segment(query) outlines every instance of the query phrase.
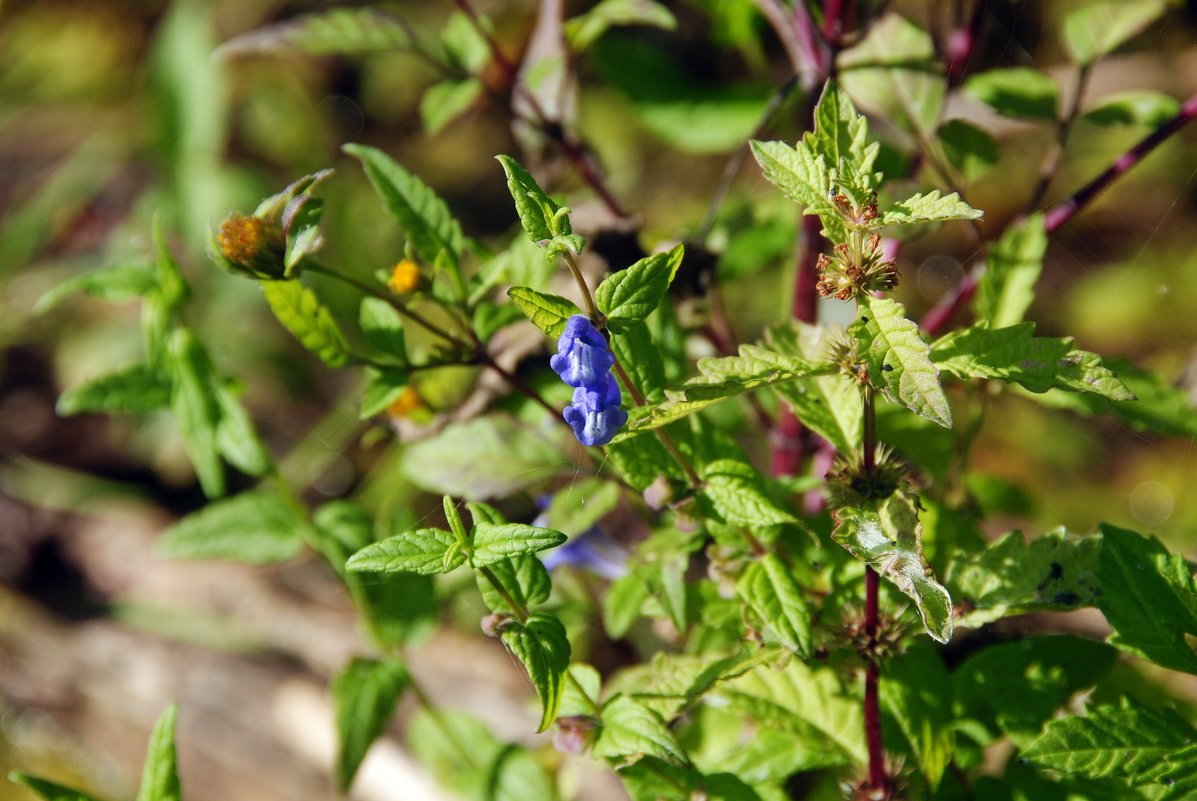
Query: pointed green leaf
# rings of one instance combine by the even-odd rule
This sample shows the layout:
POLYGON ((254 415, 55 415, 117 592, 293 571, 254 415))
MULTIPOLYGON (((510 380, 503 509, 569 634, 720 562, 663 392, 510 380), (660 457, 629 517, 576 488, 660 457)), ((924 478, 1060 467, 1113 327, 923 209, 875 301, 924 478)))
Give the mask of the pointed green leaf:
MULTIPOLYGON (((523 554, 513 558, 500 560, 489 565, 492 573, 508 596, 512 598, 520 608, 526 609, 545 602, 551 591, 551 581, 547 570, 539 558, 531 554, 523 554)), ((474 575, 485 604, 492 612, 516 614, 517 609, 512 607, 486 576, 479 572, 474 575)))
POLYGON ((42 778, 14 771, 8 774, 9 780, 28 789, 46 801, 98 801, 93 797, 82 791, 67 787, 42 778))
POLYGON ((951 566, 947 579, 965 612, 960 619, 961 624, 976 627, 1006 616, 1045 610, 1067 610, 1094 605, 1100 593, 1096 572, 1101 542, 1100 537, 1076 537, 1059 530, 1043 534, 1027 542, 1020 532, 1011 532, 991 544, 981 552, 951 566))
POLYGON ((857 170, 864 170, 872 166, 865 153, 867 145, 867 119, 858 113, 847 93, 842 90, 834 80, 829 80, 825 85, 814 111, 814 137, 811 142, 814 150, 825 158, 829 166, 839 169, 842 164, 846 164, 857 170))
POLYGON ((966 181, 970 181, 985 173, 991 167, 998 162, 1000 154, 998 144, 989 133, 977 126, 963 119, 954 119, 944 122, 937 131, 938 141, 947 159, 961 174, 966 181))
POLYGON ((1006 328, 1021 321, 1034 296, 1034 288, 1040 274, 1047 245, 1047 237, 1043 214, 1036 214, 1008 229, 996 245, 991 248, 985 270, 978 283, 973 309, 978 319, 987 320, 994 329, 1006 328))
POLYGON ((87 272, 61 283, 38 299, 33 308, 34 315, 45 313, 72 294, 80 292, 115 303, 144 296, 156 288, 155 276, 146 265, 137 264, 114 266, 87 272))
POLYGON ((177 759, 175 743, 175 734, 177 715, 177 706, 171 705, 160 716, 150 736, 137 801, 181 801, 181 791, 177 768, 177 759))
POLYGON ((346 563, 346 569, 355 572, 408 572, 428 575, 449 572, 465 563, 465 555, 461 548, 461 543, 451 532, 434 528, 423 528, 409 531, 368 546, 355 553, 346 563))
POLYGON ((651 255, 642 259, 626 269, 616 272, 605 279, 596 290, 595 298, 598 309, 606 315, 608 327, 617 333, 647 318, 660 304, 682 261, 683 255, 683 245, 679 244, 669 251, 651 255))
POLYGON ((960 219, 970 220, 982 218, 983 213, 964 202, 956 192, 943 196, 939 189, 917 194, 890 206, 881 213, 879 220, 880 225, 909 224, 960 219))
POLYGON ((702 496, 710 502, 719 516, 730 525, 757 527, 797 522, 797 518, 789 511, 778 506, 767 494, 759 473, 748 464, 730 459, 721 459, 704 466, 702 496))
POLYGON ((420 114, 426 133, 431 136, 438 133, 456 119, 470 110, 485 92, 485 86, 480 79, 471 77, 463 80, 448 80, 437 83, 425 90, 420 103, 420 114))
POLYGON ((360 419, 367 419, 382 413, 403 394, 410 381, 410 376, 407 370, 400 368, 366 368, 365 375, 368 381, 362 400, 362 405, 359 415, 360 419))
POLYGON ((1065 47, 1073 61, 1079 64, 1089 64, 1107 55, 1132 38, 1146 29, 1167 11, 1169 4, 1166 0, 1100 0, 1071 11, 1065 18, 1063 26, 1063 38, 1065 47))
POLYGON ((159 371, 146 364, 137 364, 119 371, 98 377, 66 391, 59 397, 56 407, 57 414, 67 416, 90 412, 122 413, 143 414, 170 406, 172 386, 168 378, 159 371))
POLYGON ((1165 124, 1180 112, 1180 102, 1175 98, 1157 91, 1149 90, 1133 90, 1106 95, 1093 107, 1084 113, 1082 117, 1086 122, 1103 126, 1134 125, 1155 128, 1165 124))
POLYGON ((367 297, 362 300, 359 311, 359 324, 366 341, 379 357, 392 364, 407 365, 406 338, 402 319, 397 310, 388 303, 378 298, 367 297))
POLYGON ((1118 778, 1133 786, 1172 784, 1170 774, 1186 772, 1197 775, 1197 754, 1192 747, 1197 731, 1172 711, 1156 712, 1127 699, 1121 706, 1103 706, 1092 709, 1084 716, 1073 716, 1049 722, 1043 734, 1022 752, 1025 759, 1066 774, 1075 774, 1089 778, 1118 778))
POLYGON ((1197 674, 1197 657, 1184 634, 1197 635, 1197 582, 1189 565, 1180 554, 1171 554, 1155 537, 1145 538, 1133 532, 1102 524, 1102 543, 1097 574, 1098 583, 1102 591, 1097 604, 1114 630, 1109 642, 1121 649, 1148 659, 1166 667, 1197 674))
POLYGON ((570 663, 570 646, 564 627, 556 617, 534 612, 524 623, 510 621, 503 626, 500 635, 503 642, 524 667, 542 705, 542 715, 538 731, 545 731, 556 718, 562 698, 565 675, 570 663))
POLYGON ((262 291, 279 322, 309 350, 331 367, 340 367, 350 362, 352 356, 344 336, 327 308, 320 303, 313 291, 296 280, 286 281, 265 281, 261 283, 262 291))
POLYGON ((222 559, 253 564, 266 564, 288 560, 296 555, 304 545, 307 524, 289 503, 267 490, 252 490, 210 504, 184 518, 166 530, 157 544, 158 552, 172 558, 205 559, 222 559))
POLYGON ((666 377, 662 350, 655 341, 647 325, 643 323, 635 323, 624 327, 617 336, 613 336, 610 341, 611 348, 620 364, 649 403, 657 403, 665 400, 665 389, 666 377))
POLYGON ((782 142, 766 142, 752 141, 750 145, 753 154, 767 179, 781 190, 784 195, 802 207, 805 214, 817 214, 824 225, 823 234, 836 243, 847 241, 849 234, 841 212, 830 199, 832 185, 827 163, 802 141, 794 148, 782 142))
POLYGON ((763 622, 765 642, 776 642, 793 651, 801 658, 808 658, 811 647, 811 615, 794 578, 782 561, 774 554, 767 554, 748 566, 736 584, 737 592, 763 622))
POLYGON ((443 200, 429 187, 380 150, 359 144, 347 144, 342 149, 360 161, 370 181, 388 209, 399 220, 411 244, 426 263, 437 264, 443 258, 448 259, 450 270, 457 271, 464 248, 464 237, 459 224, 443 200))
POLYGON ((939 120, 946 84, 932 39, 924 30, 898 14, 888 14, 872 25, 864 39, 858 44, 842 53, 838 61, 842 85, 860 107, 869 112, 880 115, 925 138, 930 138, 939 120))
POLYGON ((193 334, 186 328, 177 328, 171 333, 166 345, 165 364, 173 385, 171 407, 188 455, 205 494, 210 498, 218 497, 224 494, 227 486, 217 444, 217 429, 221 416, 220 404, 213 389, 212 367, 205 351, 193 334))
POLYGON ((973 75, 964 84, 964 90, 1002 115, 1010 117, 1049 120, 1057 120, 1057 102, 1058 88, 1056 83, 1050 76, 1032 67, 994 69, 973 75))
POLYGON ((645 756, 657 757, 670 764, 680 766, 688 764, 684 751, 664 721, 654 712, 625 695, 619 695, 607 702, 603 707, 601 728, 595 741, 592 752, 595 756, 615 760, 618 765, 630 765, 645 756))
POLYGON ((507 295, 533 324, 551 338, 559 338, 564 331, 566 322, 571 316, 583 314, 573 302, 560 296, 544 293, 525 287, 517 287, 509 288, 507 295))
POLYGON ((216 446, 220 454, 233 466, 250 476, 263 476, 272 468, 273 462, 250 416, 238 398, 229 387, 218 383, 214 388, 219 414, 215 437, 216 446))
POLYGON ((523 554, 528 554, 558 546, 566 541, 567 537, 563 533, 546 528, 514 523, 497 524, 479 523, 473 529, 473 566, 480 567, 523 554))
POLYGON ((381 735, 394 712, 395 706, 410 677, 403 663, 393 657, 383 661, 355 658, 333 679, 331 691, 335 708, 338 740, 335 768, 335 778, 339 793, 347 792, 361 763, 374 741, 381 735))
POLYGON ((508 187, 513 198, 522 227, 531 241, 546 249, 546 256, 550 259, 565 251, 580 253, 585 245, 585 239, 573 231, 569 218, 569 208, 560 206, 548 196, 526 169, 513 159, 504 155, 496 156, 506 174, 508 187))
POLYGON ((1099 355, 1074 348, 1072 338, 1034 337, 1035 323, 1026 322, 996 330, 980 325, 949 333, 932 345, 932 360, 942 371, 961 378, 997 379, 1018 384, 1033 392, 1041 393, 1053 388, 1077 392, 1088 392, 1116 401, 1134 400, 1134 396, 1124 383, 1104 365, 1099 355))
POLYGON ((911 498, 895 494, 884 502, 879 511, 858 507, 844 507, 835 512, 837 524, 832 534, 833 539, 892 583, 915 602, 927 632, 938 642, 945 643, 951 638, 953 629, 952 602, 947 590, 934 579, 923 558, 921 539, 922 526, 911 498))
MULTIPOLYGON (((850 453, 860 446, 863 413, 859 389, 837 370, 831 374, 776 384, 772 387, 787 403, 803 424, 830 442, 842 453, 850 453)), ((791 324, 776 326, 767 330, 766 341, 773 349, 815 361, 825 359, 836 334, 829 328, 795 321, 791 324)))
POLYGON ((858 342, 859 356, 867 365, 869 381, 891 400, 940 425, 950 428, 952 424, 951 410, 939 380, 939 372, 931 361, 929 345, 923 340, 916 324, 905 317, 905 308, 898 302, 885 298, 863 298, 860 302, 860 314, 848 331, 858 342))
POLYGON ((664 6, 654 0, 603 0, 590 10, 567 21, 563 29, 569 48, 575 52, 583 52, 611 28, 622 26, 645 26, 674 31, 677 23, 672 13, 664 6))
POLYGON ((301 16, 289 21, 260 28, 230 40, 217 48, 217 54, 226 57, 249 53, 290 51, 314 55, 353 55, 371 52, 405 50, 412 46, 408 27, 391 16, 373 9, 334 9, 327 12, 301 16))

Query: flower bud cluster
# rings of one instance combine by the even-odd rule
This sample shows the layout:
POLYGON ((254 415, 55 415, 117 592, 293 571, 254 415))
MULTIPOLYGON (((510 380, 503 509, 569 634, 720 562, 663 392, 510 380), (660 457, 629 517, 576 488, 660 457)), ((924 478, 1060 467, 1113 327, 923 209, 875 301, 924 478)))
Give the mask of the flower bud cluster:
POLYGON ((584 315, 574 315, 567 321, 565 329, 558 342, 558 353, 551 357, 550 365, 566 384, 575 388, 571 403, 565 407, 563 415, 579 442, 587 446, 603 445, 609 442, 628 419, 628 413, 621 408, 622 397, 618 385, 610 372, 616 360, 608 348, 606 339, 584 315))
POLYGON ((884 252, 880 247, 880 235, 874 232, 866 241, 858 257, 848 243, 839 243, 834 247, 832 255, 820 254, 817 263, 819 278, 817 289, 822 296, 846 300, 878 291, 889 291, 897 286, 899 275, 895 262, 885 258, 884 252))
POLYGON ((230 272, 248 277, 266 280, 280 279, 284 277, 285 236, 282 228, 275 222, 258 217, 230 213, 221 223, 215 238, 215 255, 220 265, 230 272))

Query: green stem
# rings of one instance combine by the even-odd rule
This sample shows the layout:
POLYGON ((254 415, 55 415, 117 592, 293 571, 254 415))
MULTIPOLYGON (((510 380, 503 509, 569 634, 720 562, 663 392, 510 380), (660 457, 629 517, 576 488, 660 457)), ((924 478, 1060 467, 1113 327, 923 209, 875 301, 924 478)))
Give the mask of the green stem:
POLYGON ((572 253, 566 249, 564 253, 565 261, 576 282, 586 307, 588 316, 594 325, 601 328, 604 323, 603 317, 599 312, 596 306, 592 295, 581 271, 572 253))

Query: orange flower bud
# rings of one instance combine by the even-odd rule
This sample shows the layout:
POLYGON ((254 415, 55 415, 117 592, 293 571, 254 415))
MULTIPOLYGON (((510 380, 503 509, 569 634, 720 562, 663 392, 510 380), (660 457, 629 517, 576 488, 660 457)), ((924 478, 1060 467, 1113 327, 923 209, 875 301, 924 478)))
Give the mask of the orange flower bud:
POLYGON ((411 293, 419 287, 421 276, 418 265, 408 259, 402 259, 393 269, 388 282, 389 289, 400 295, 411 293))
POLYGON ((387 414, 393 418, 401 418, 409 416, 412 412, 420 408, 424 404, 418 393, 409 385, 408 385, 396 400, 391 403, 387 408, 387 414))

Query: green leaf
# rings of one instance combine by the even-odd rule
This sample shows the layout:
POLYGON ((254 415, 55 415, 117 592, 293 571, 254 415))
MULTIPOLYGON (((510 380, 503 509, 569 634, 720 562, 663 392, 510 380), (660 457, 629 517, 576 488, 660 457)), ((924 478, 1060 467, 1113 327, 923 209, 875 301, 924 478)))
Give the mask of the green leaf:
POLYGON ((598 287, 595 294, 596 306, 607 316, 607 325, 613 332, 618 333, 646 319, 657 307, 665 295, 682 261, 684 246, 680 244, 668 251, 648 256, 632 265, 609 276, 598 287))
POLYGON ((925 566, 922 553, 921 532, 922 527, 915 504, 908 496, 897 494, 884 501, 878 511, 861 507, 845 507, 835 511, 836 525, 831 537, 847 549, 853 556, 869 565, 880 575, 888 580, 915 602, 927 633, 938 642, 945 643, 951 638, 953 629, 952 602, 947 590, 933 578, 929 567, 925 566))
POLYGON ((539 292, 530 288, 517 286, 509 289, 506 294, 533 324, 551 338, 559 338, 564 331, 566 322, 571 316, 583 314, 573 302, 560 296, 539 292))
MULTIPOLYGON (((1092 709, 1084 716, 1073 716, 1049 722, 1043 734, 1023 751, 1023 758, 1063 773, 1080 775, 1087 778, 1118 778, 1131 786, 1174 785, 1176 776, 1197 774, 1197 754, 1192 747, 1197 731, 1172 711, 1156 712, 1126 698, 1121 706, 1103 706, 1092 709)), ((1192 796, 1166 789, 1161 798, 1189 798, 1192 796)))
POLYGON ((867 366, 870 383, 879 389, 891 400, 948 429, 952 424, 951 410, 939 380, 939 372, 931 361, 929 345, 923 340, 916 324, 905 317, 905 308, 898 302, 885 298, 863 298, 859 301, 860 314, 848 330, 858 343, 859 356, 867 366))
MULTIPOLYGON (((838 371, 831 374, 776 384, 772 387, 786 402, 804 425, 830 442, 842 453, 851 453, 860 446, 863 414, 860 391, 838 371)), ((829 328, 795 321, 789 324, 773 327, 766 331, 766 342, 775 349, 814 361, 825 359, 836 334, 829 328)))
POLYGON ((810 655, 811 643, 811 613, 802 597, 801 589, 784 563, 774 554, 766 554, 746 568, 736 585, 737 592, 763 622, 765 642, 778 642, 804 659, 810 655))
POLYGON ((761 142, 753 140, 750 144, 752 152, 767 179, 781 190, 784 195, 802 207, 805 214, 818 214, 824 227, 821 233, 833 242, 848 241, 849 233, 840 210, 829 198, 833 188, 827 163, 803 140, 794 148, 782 142, 761 142))
POLYGON ((897 722, 910 745, 919 767, 932 790, 937 788, 954 754, 955 736, 951 677, 937 652, 927 645, 915 644, 903 654, 883 665, 885 680, 879 684, 882 706, 897 722))
POLYGON ((484 93, 486 87, 479 78, 470 77, 463 80, 447 80, 439 82, 428 88, 421 97, 420 106, 420 116, 426 132, 429 136, 437 134, 456 119, 470 110, 484 93))
POLYGON ((502 166, 507 178, 507 183, 523 228, 530 240, 539 246, 546 248, 546 256, 551 259, 562 252, 580 253, 585 245, 585 239, 573 231, 569 217, 569 208, 560 206, 548 196, 526 169, 513 159, 505 155, 495 156, 502 166))
MULTIPOLYGON (((551 591, 551 581, 547 570, 540 559, 530 554, 524 554, 513 558, 500 560, 490 564, 491 571, 505 592, 514 599, 519 608, 526 609, 547 601, 551 591)), ((512 607, 486 576, 476 572, 475 577, 485 604, 492 612, 516 614, 517 609, 512 607)))
POLYGON ((313 55, 353 55, 372 52, 402 50, 410 49, 412 43, 408 28, 399 20, 373 9, 336 9, 323 13, 306 15, 278 24, 266 26, 234 38, 221 45, 217 50, 218 55, 228 57, 250 53, 290 51, 313 55))
POLYGON ((1057 120, 1057 103, 1058 87, 1051 77, 1033 68, 1002 68, 976 74, 965 80, 964 90, 1002 115, 1010 117, 1049 120, 1057 120))
POLYGON ((277 319, 307 349, 315 354, 330 367, 344 366, 351 361, 352 355, 344 336, 327 307, 321 304, 313 291, 296 280, 286 281, 265 281, 261 283, 262 291, 277 319))
POLYGON ((995 330, 1021 322, 1034 297, 1034 288, 1040 274, 1047 245, 1047 237, 1043 214, 1036 214, 1010 227, 990 250, 985 270, 978 283, 973 309, 978 319, 988 321, 995 330))
POLYGON ((367 297, 362 300, 359 312, 359 322, 364 338, 377 355, 392 363, 403 366, 407 364, 406 338, 402 319, 397 311, 388 303, 378 298, 367 297))
POLYGON ((815 363, 768 346, 741 345, 737 357, 702 357, 697 364, 701 375, 687 381, 679 388, 665 391, 665 400, 655 405, 637 408, 631 415, 626 431, 617 441, 669 424, 734 396, 766 386, 777 388, 781 384, 821 373, 832 372, 834 368, 824 363, 815 363))
POLYGON ((944 197, 939 189, 926 193, 919 193, 904 200, 893 204, 881 213, 879 220, 881 225, 910 224, 961 219, 971 220, 981 218, 984 214, 965 202, 954 192, 944 197))
POLYGON ((165 531, 157 545, 158 551, 167 557, 197 559, 224 559, 251 564, 266 564, 288 560, 296 555, 304 546, 307 522, 298 516, 293 506, 268 490, 250 490, 232 497, 214 502, 180 520, 165 531))
POLYGON ((460 541, 450 532, 435 528, 423 528, 412 530, 370 545, 356 552, 346 563, 346 569, 353 572, 407 572, 427 575, 450 572, 465 563, 465 555, 460 541))
POLYGON ((782 669, 756 669, 720 685, 708 694, 711 702, 746 712, 758 725, 759 729, 781 732, 788 736, 788 747, 802 751, 802 761, 815 767, 842 764, 849 761, 861 764, 867 761, 862 707, 858 699, 846 694, 834 671, 826 667, 811 667, 794 658, 782 669))
POLYGON ((577 481, 555 493, 544 513, 545 527, 562 532, 572 537, 583 534, 597 524, 618 505, 621 495, 620 486, 614 482, 591 478, 577 481))
POLYGON ((409 384, 410 376, 407 370, 399 368, 376 369, 371 367, 365 369, 365 375, 368 381, 362 400, 362 406, 359 415, 360 419, 368 419, 383 412, 400 397, 409 384))
POLYGON ((1063 39, 1065 47, 1073 61, 1079 64, 1089 64, 1109 54, 1121 45, 1146 29, 1167 11, 1169 4, 1166 0, 1100 0, 1072 11, 1065 18, 1063 26, 1063 39))
POLYGON ((144 265, 132 264, 115 266, 87 272, 61 283, 38 299, 33 308, 33 314, 41 314, 48 311, 70 295, 80 292, 115 303, 145 296, 157 287, 154 274, 144 265))
POLYGON ((677 464, 656 437, 641 437, 630 439, 616 439, 606 448, 606 456, 622 478, 637 491, 642 492, 660 476, 672 477, 681 480, 685 477, 677 464))
POLYGON ((1174 436, 1197 437, 1197 414, 1186 390, 1166 382, 1153 373, 1141 369, 1123 360, 1109 360, 1111 364, 1137 400, 1116 402, 1093 394, 1066 393, 1051 391, 1035 399, 1052 407, 1068 409, 1087 415, 1112 414, 1134 430, 1155 432, 1174 436))
POLYGON ((9 780, 28 789, 46 801, 98 801, 94 797, 87 794, 82 791, 67 787, 48 780, 19 772, 13 771, 8 774, 9 780))
POLYGON ((149 740, 137 801, 181 801, 181 791, 177 768, 177 757, 175 743, 175 734, 177 715, 177 706, 171 705, 161 715, 156 723, 149 740))
POLYGON ((402 473, 418 486, 431 492, 476 500, 506 496, 552 476, 567 466, 553 441, 506 415, 493 414, 447 426, 438 434, 407 447, 401 466, 402 473))
POLYGON ((461 72, 478 75, 484 71, 491 58, 491 51, 485 35, 478 30, 479 26, 494 35, 489 19, 483 16, 474 18, 461 11, 455 11, 449 18, 441 32, 440 36, 447 61, 461 72))
POLYGON ((651 560, 637 566, 635 572, 643 578, 651 596, 657 601, 660 610, 678 633, 685 633, 689 623, 687 597, 687 588, 685 576, 689 566, 689 553, 678 548, 659 549, 651 560))
POLYGON ((360 160, 368 177, 389 211, 399 220, 412 246, 426 263, 436 265, 444 258, 448 260, 450 270, 456 274, 464 248, 464 238, 460 226, 445 203, 434 191, 380 150, 359 144, 347 144, 342 150, 360 160))
POLYGON ((654 756, 672 765, 685 766, 688 761, 682 748, 663 720, 653 711, 625 695, 620 695, 610 700, 603 706, 601 727, 592 750, 593 756, 611 759, 617 762, 617 766, 631 764, 646 756, 654 756))
POLYGON ((213 388, 212 368, 205 351, 190 331, 179 327, 171 333, 165 353, 167 370, 171 375, 173 387, 171 405, 186 450, 205 494, 210 498, 222 496, 226 489, 225 477, 217 443, 217 430, 221 417, 220 403, 213 388))
POLYGON ((98 377, 66 391, 59 397, 56 407, 57 414, 68 416, 89 412, 144 414, 168 407, 171 403, 172 383, 161 372, 146 364, 137 364, 119 371, 98 377))
POLYGON ((1052 635, 1024 637, 1017 640, 992 644, 970 655, 951 673, 960 732, 983 745, 1006 734, 1017 746, 1025 746, 1039 735, 1045 722, 1055 717, 1060 709, 1081 693, 1093 687, 1115 664, 1116 651, 1105 644, 1075 636, 1052 635))
POLYGON ((614 581, 608 588, 602 599, 602 613, 604 629, 612 640, 622 638, 641 616, 644 604, 651 595, 649 588, 643 577, 634 573, 629 573, 614 581))
POLYGON ((338 742, 335 770, 336 784, 339 792, 346 793, 351 785, 358 769, 373 742, 381 735, 394 712, 396 704, 409 680, 409 675, 403 663, 393 657, 383 661, 355 657, 333 680, 331 690, 336 716, 338 742))
POLYGON ((565 534, 550 529, 515 523, 496 524, 486 523, 477 523, 474 528, 472 539, 473 549, 472 563, 476 568, 524 554, 529 554, 555 547, 565 542, 567 538, 565 534))
POLYGON ((1176 116, 1180 110, 1180 101, 1170 96, 1153 90, 1134 90, 1107 95, 1081 117, 1087 122, 1104 126, 1135 125, 1153 128, 1161 126, 1176 116))
POLYGON ((1114 630, 1109 642, 1121 649, 1148 659, 1162 666, 1197 674, 1197 657, 1184 634, 1197 635, 1197 585, 1191 568, 1181 555, 1169 553, 1163 544, 1153 537, 1145 538, 1133 532, 1102 524, 1100 528, 1103 536, 1097 574, 1098 583, 1102 591, 1097 604, 1114 630))
POLYGON ((839 59, 840 80, 848 94, 864 109, 891 120, 908 130, 927 138, 933 133, 938 122, 946 88, 946 83, 931 37, 919 27, 898 14, 888 14, 871 27, 863 41, 844 52, 839 59))
POLYGON ((566 671, 570 661, 570 647, 564 627, 556 617, 534 612, 525 622, 508 621, 501 630, 500 637, 509 650, 523 665, 541 703, 543 712, 537 732, 546 730, 555 720, 561 702, 566 671))
POLYGON ((1076 392, 1086 392, 1117 401, 1134 400, 1134 396, 1124 383, 1104 365, 1099 355, 1074 348, 1072 338, 1034 337, 1035 323, 1026 322, 995 330, 983 324, 950 333, 935 342, 932 347, 932 360, 942 371, 963 379, 971 378, 996 379, 1019 384, 1032 392, 1041 393, 1053 388, 1076 392))
POLYGON ((626 327, 620 334, 611 338, 611 347, 619 363, 649 403, 656 403, 664 400, 666 377, 662 348, 654 339, 647 324, 637 323, 626 327))
POLYGON ((986 547, 984 551, 952 565, 946 578, 965 612, 959 620, 962 624, 974 627, 1008 616, 1037 611, 1074 609, 1094 605, 1100 593, 1096 575, 1101 539, 1097 537, 1074 537, 1058 529, 1025 542, 1020 532, 1011 532, 986 547))
POLYGON ((702 496, 710 502, 719 516, 730 525, 757 527, 797 522, 797 518, 789 511, 778 506, 766 493, 763 482, 758 472, 750 464, 730 459, 721 459, 704 466, 702 496))
POLYGON ((945 155, 954 168, 958 170, 966 181, 971 181, 983 174, 998 161, 1000 155, 997 143, 989 133, 977 126, 963 119, 954 119, 944 122, 937 131, 938 141, 945 155))
POLYGON ((584 51, 613 27, 626 26, 644 26, 674 31, 677 24, 673 14, 665 7, 654 0, 603 0, 590 10, 567 21, 564 28, 567 45, 575 52, 584 51))

